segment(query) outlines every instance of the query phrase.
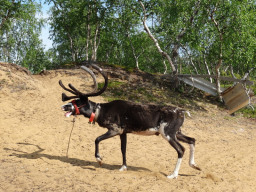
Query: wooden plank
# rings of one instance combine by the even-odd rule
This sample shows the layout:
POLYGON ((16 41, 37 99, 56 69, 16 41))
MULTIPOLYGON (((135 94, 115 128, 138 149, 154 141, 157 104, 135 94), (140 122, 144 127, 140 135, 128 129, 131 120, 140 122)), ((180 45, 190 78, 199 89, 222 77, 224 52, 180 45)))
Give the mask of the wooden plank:
POLYGON ((239 95, 243 94, 243 91, 240 91, 244 89, 241 84, 239 84, 233 87, 231 87, 227 89, 223 92, 220 94, 222 95, 224 100, 225 100, 225 103, 229 103, 236 98, 240 96, 239 95))
POLYGON ((248 94, 247 94, 245 89, 241 83, 239 83, 234 86, 227 89, 223 92, 222 93, 223 99, 225 103, 226 104, 229 111, 229 114, 231 114, 245 106, 249 104, 249 98, 248 94))
POLYGON ((249 100, 244 101, 243 103, 241 103, 233 108, 229 110, 229 114, 231 114, 244 107, 248 105, 249 104, 249 100))
POLYGON ((249 101, 248 97, 241 92, 240 93, 240 94, 235 97, 231 100, 230 101, 228 104, 230 109, 236 108, 238 106, 242 103, 246 102, 247 100, 249 101))

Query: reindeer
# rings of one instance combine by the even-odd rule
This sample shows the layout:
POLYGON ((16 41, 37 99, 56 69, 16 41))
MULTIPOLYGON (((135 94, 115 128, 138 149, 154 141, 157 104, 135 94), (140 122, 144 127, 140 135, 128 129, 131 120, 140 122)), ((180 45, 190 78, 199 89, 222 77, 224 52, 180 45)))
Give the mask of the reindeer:
POLYGON ((90 74, 93 79, 95 90, 90 93, 83 93, 76 89, 72 84, 68 84, 69 88, 66 88, 63 84, 61 80, 59 82, 60 86, 65 90, 73 94, 73 96, 68 96, 64 93, 62 93, 62 102, 74 99, 69 103, 63 105, 62 108, 66 113, 66 117, 73 115, 83 115, 88 118, 90 123, 94 123, 97 122, 99 126, 106 128, 108 131, 104 134, 96 138, 95 143, 95 157, 101 166, 102 159, 99 153, 99 143, 102 141, 118 135, 120 136, 122 157, 123 161, 120 171, 124 171, 127 170, 126 155, 127 133, 130 133, 144 135, 160 135, 177 151, 178 157, 174 172, 168 176, 169 179, 177 178, 185 149, 179 142, 180 141, 189 144, 190 148, 190 152, 189 165, 193 168, 199 170, 201 169, 195 164, 194 158, 195 144, 195 139, 184 135, 181 131, 181 127, 184 121, 184 116, 185 110, 170 106, 146 105, 142 105, 122 100, 117 100, 107 103, 95 103, 87 98, 101 95, 106 89, 108 84, 108 80, 107 76, 99 66, 92 64, 90 65, 102 75, 105 81, 104 85, 101 89, 97 91, 97 83, 95 75, 88 67, 82 66, 81 68, 90 74))

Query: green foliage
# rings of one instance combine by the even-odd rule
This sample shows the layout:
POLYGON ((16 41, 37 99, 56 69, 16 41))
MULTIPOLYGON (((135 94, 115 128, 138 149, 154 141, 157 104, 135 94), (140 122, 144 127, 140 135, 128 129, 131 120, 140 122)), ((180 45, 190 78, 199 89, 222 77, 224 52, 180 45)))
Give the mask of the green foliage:
POLYGON ((256 118, 256 112, 255 108, 256 110, 256 105, 252 106, 254 107, 254 109, 251 107, 249 106, 241 109, 237 112, 243 114, 244 117, 252 118, 256 118))
MULTIPOLYGON (((44 68, 50 69, 59 67, 68 63, 75 63, 85 60, 103 61, 128 68, 138 68, 143 71, 154 73, 162 73, 166 71, 163 57, 158 51, 153 41, 143 29, 142 18, 144 13, 139 1, 135 0, 128 1, 124 0, 89 0, 85 1, 75 0, 49 0, 41 1, 54 4, 50 11, 51 38, 54 43, 54 47, 46 52, 43 48, 39 36, 43 21, 36 17, 36 13, 40 11, 40 6, 32 0, 0 0, 0 60, 8 62, 13 62, 24 66, 35 73, 44 68)), ((221 71, 228 66, 232 66, 235 73, 241 77, 251 68, 255 66, 256 60, 256 32, 254 24, 256 20, 255 14, 256 10, 255 2, 251 0, 237 0, 231 1, 215 0, 211 1, 205 0, 140 0, 144 4, 147 17, 147 23, 153 36, 158 40, 160 46, 170 57, 174 64, 181 73, 186 73, 215 74, 215 68, 221 56, 222 62, 221 71), (207 72, 206 63, 209 70, 207 72)), ((251 74, 256 77, 256 69, 251 74)), ((166 72, 170 71, 169 63, 166 72)))
MULTIPOLYGON (((116 81, 111 80, 111 81, 108 82, 108 89, 112 89, 121 88, 119 87, 125 84, 124 82, 116 81)), ((99 83, 98 85, 98 89, 102 89, 104 85, 104 83, 99 83)))
POLYGON ((15 1, 5 0, 1 0, 0 5, 1 8, 0 11, 0 60, 2 61, 19 64, 27 68, 34 73, 38 72, 44 68, 50 60, 45 55, 41 40, 39 38, 40 33, 43 20, 37 18, 36 15, 40 9, 40 6, 36 3, 30 0, 19 0, 15 1))

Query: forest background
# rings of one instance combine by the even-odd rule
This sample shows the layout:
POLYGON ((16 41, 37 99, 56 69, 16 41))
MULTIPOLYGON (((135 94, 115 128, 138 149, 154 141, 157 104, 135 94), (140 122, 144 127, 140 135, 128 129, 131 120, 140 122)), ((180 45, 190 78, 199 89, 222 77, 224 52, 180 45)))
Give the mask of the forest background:
MULTIPOLYGON (((0 61, 17 64, 27 68, 33 73, 37 73, 44 69, 55 69, 65 65, 78 63, 85 60, 104 62, 130 68, 135 68, 152 73, 170 73, 175 72, 188 74, 208 74, 235 75, 238 79, 255 66, 256 54, 256 0, 143 0, 88 0, 84 1, 76 0, 0 0, 0 61), (52 48, 46 50, 40 38, 41 29, 47 23, 50 27, 50 38, 53 43, 52 48), (36 16, 42 11, 43 4, 50 4, 49 16, 47 20, 36 16)), ((256 75, 256 70, 251 73, 252 77, 256 75)))

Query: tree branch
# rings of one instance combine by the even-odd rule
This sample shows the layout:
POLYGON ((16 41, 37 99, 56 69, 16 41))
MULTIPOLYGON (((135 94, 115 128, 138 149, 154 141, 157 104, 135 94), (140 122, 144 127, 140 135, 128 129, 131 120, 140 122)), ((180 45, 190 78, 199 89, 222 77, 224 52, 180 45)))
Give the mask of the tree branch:
POLYGON ((2 21, 0 25, 0 30, 2 28, 5 22, 6 22, 10 15, 10 11, 8 8, 6 16, 2 19, 2 21))
POLYGON ((144 4, 140 1, 142 0, 138 0, 143 10, 143 16, 142 21, 144 26, 144 30, 146 31, 149 36, 153 41, 159 52, 162 56, 166 57, 166 58, 168 61, 171 67, 174 74, 178 73, 177 72, 177 71, 170 57, 167 53, 162 50, 158 42, 158 41, 153 35, 148 27, 146 23, 147 16, 146 14, 146 10, 144 4))

